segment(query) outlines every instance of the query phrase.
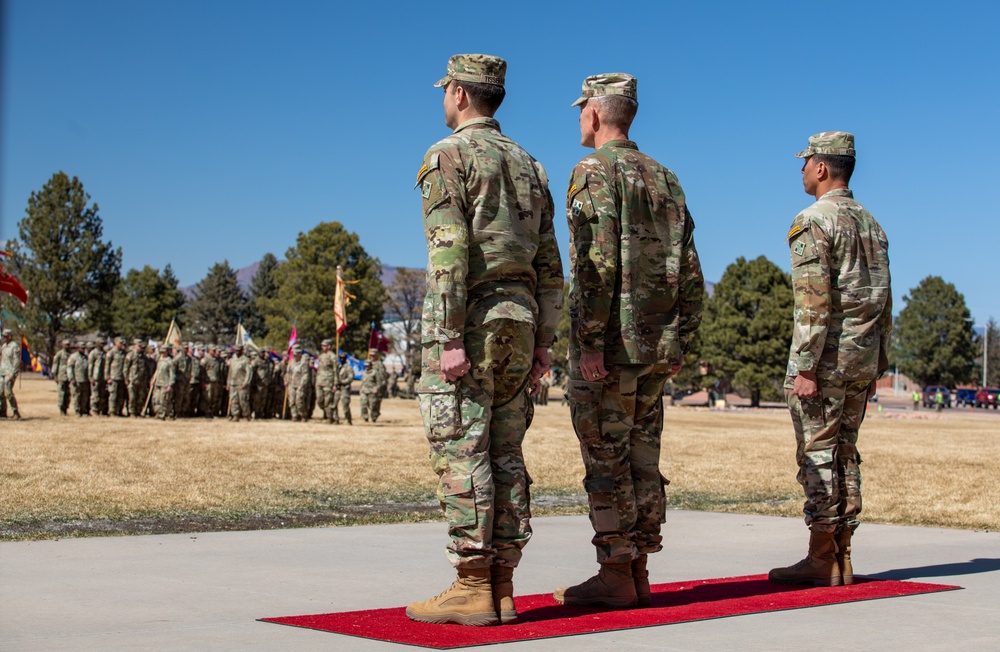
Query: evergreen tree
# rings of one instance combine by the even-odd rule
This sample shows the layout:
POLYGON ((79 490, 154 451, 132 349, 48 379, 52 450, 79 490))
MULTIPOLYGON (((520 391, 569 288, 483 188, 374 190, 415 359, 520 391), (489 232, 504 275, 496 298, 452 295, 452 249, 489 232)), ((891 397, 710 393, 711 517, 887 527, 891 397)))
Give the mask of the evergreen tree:
POLYGON ((974 380, 976 354, 972 321, 963 296, 953 285, 936 276, 928 276, 902 300, 907 304, 896 317, 891 343, 894 362, 900 371, 922 386, 941 384, 949 386, 974 380))
POLYGON ((53 175, 41 190, 31 194, 25 216, 18 224, 19 240, 6 243, 12 254, 8 269, 29 292, 29 303, 22 313, 27 331, 41 337, 46 351, 51 355, 58 339, 94 328, 107 331, 111 325, 111 298, 120 279, 121 250, 102 240, 103 226, 96 203, 87 207, 90 197, 77 177, 70 178, 62 171, 53 175))
POLYGON ((264 343, 268 334, 264 313, 260 299, 269 299, 277 297, 277 286, 273 275, 279 264, 277 258, 271 253, 266 253, 261 260, 249 286, 247 307, 243 317, 243 325, 256 342, 264 343))
POLYGON ((273 273, 278 290, 276 297, 260 299, 272 341, 279 334, 287 334, 295 324, 299 341, 305 346, 315 350, 323 339, 333 339, 336 331, 333 309, 336 286, 336 267, 342 265, 344 281, 358 281, 347 286, 348 292, 356 297, 348 304, 346 313, 348 328, 341 336, 340 345, 342 349, 360 356, 366 356, 370 324, 381 327, 385 289, 380 279, 381 265, 377 259, 370 257, 360 244, 357 235, 348 231, 338 222, 323 222, 307 233, 300 233, 294 246, 286 251, 286 261, 273 273))
POLYGON ((162 274, 157 270, 147 265, 142 270, 130 269, 115 292, 112 304, 112 331, 115 335, 130 338, 153 339, 162 340, 167 333, 171 320, 179 315, 184 303, 184 296, 178 288, 178 282, 169 264, 165 267, 162 274))
POLYGON ((420 328, 423 302, 426 292, 426 272, 421 269, 396 268, 394 277, 387 289, 386 298, 386 318, 401 322, 406 339, 406 364, 409 369, 419 366, 421 353, 420 328))
POLYGON ((752 407, 759 406, 761 398, 776 399, 781 398, 781 389, 785 375, 792 332, 793 300, 790 276, 762 255, 755 260, 747 261, 742 256, 728 267, 714 289, 714 294, 705 304, 704 316, 700 330, 703 357, 712 365, 714 373, 750 394, 752 407))
POLYGON ((182 330, 185 336, 208 343, 230 344, 235 341, 236 328, 247 306, 247 296, 238 285, 236 271, 225 260, 212 266, 205 277, 196 286, 193 297, 188 305, 182 330))
POLYGON ((976 362, 975 381, 979 385, 983 380, 983 364, 985 359, 987 366, 986 386, 993 387, 1000 385, 1000 327, 991 316, 985 325, 983 335, 977 338, 976 346, 978 351, 976 362), (988 347, 984 353, 984 346, 988 347))

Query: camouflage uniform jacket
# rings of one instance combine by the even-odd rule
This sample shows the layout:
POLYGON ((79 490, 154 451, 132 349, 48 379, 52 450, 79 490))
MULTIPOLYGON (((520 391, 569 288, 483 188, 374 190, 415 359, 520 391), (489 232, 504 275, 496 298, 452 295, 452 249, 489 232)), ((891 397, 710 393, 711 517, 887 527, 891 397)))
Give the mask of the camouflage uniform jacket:
POLYGON ((158 388, 166 388, 173 387, 176 379, 176 373, 172 358, 166 357, 162 357, 158 360, 154 375, 154 386, 158 388))
POLYGON ((245 356, 234 356, 230 361, 228 367, 228 372, 227 383, 230 388, 247 388, 251 385, 253 371, 249 359, 245 356))
POLYGON ((613 139, 579 162, 572 172, 567 198, 567 217, 570 234, 570 313, 574 337, 583 353, 603 353, 606 362, 621 364, 679 363, 701 321, 704 281, 693 237, 694 225, 682 189, 674 173, 640 152, 633 141, 613 139))
MULTIPOLYGON (((383 374, 379 372, 378 365, 381 363, 370 362, 366 367, 362 376, 360 392, 364 394, 375 394, 379 392, 381 388, 381 381, 380 379, 383 374)), ((382 368, 384 373, 384 364, 382 368)))
POLYGON ((201 360, 193 356, 189 355, 187 356, 190 361, 190 366, 189 385, 196 385, 200 384, 202 375, 201 372, 201 360))
POLYGON ((795 218, 787 236, 790 249, 794 298, 794 327, 787 376, 796 376, 800 370, 813 371, 821 378, 838 378, 846 381, 875 379, 888 369, 887 355, 892 325, 888 243, 884 231, 867 210, 854 200, 852 192, 846 188, 829 191, 795 218))
POLYGON ((121 381, 125 379, 126 351, 116 348, 112 348, 112 350, 108 353, 106 358, 107 374, 108 379, 115 381, 121 381))
POLYGON ((544 168, 520 147, 501 133, 499 123, 491 118, 477 118, 459 125, 453 134, 429 148, 416 182, 422 193, 423 220, 429 260, 422 326, 422 342, 444 343, 463 338, 467 327, 502 318, 536 324, 535 347, 551 346, 562 303, 562 266, 552 224, 554 209, 544 168))
POLYGON ((259 388, 269 387, 271 380, 272 367, 269 359, 262 357, 256 357, 252 363, 256 386, 259 388))
POLYGON ((354 379, 354 373, 353 369, 348 362, 345 362, 339 366, 338 373, 338 379, 337 386, 342 389, 345 388, 349 389, 354 379))
POLYGON ((192 369, 192 358, 184 352, 178 351, 172 359, 175 375, 175 380, 178 385, 188 385, 190 381, 192 369))
POLYGON ((309 359, 304 355, 298 360, 292 359, 289 361, 287 374, 289 387, 294 388, 300 388, 310 386, 311 374, 309 359))
POLYGON ((88 365, 86 356, 76 350, 69 358, 67 365, 67 373, 68 377, 71 382, 83 383, 89 381, 88 374, 88 365))
POLYGON ((127 381, 133 384, 141 384, 147 381, 146 369, 147 369, 145 354, 134 349, 129 351, 126 357, 124 373, 127 381))
POLYGON ((21 344, 12 340, 0 346, 0 375, 8 380, 12 380, 16 378, 20 370, 21 358, 21 344))
POLYGON ((91 381, 103 382, 105 378, 106 361, 104 351, 100 348, 96 348, 88 354, 88 376, 91 381))
POLYGON ((210 383, 218 383, 222 381, 222 371, 223 367, 221 359, 218 356, 208 355, 202 360, 202 367, 204 371, 205 382, 210 383))
POLYGON ((337 356, 332 352, 324 352, 319 355, 318 360, 318 367, 316 381, 317 387, 330 388, 335 387, 337 374, 337 356))
POLYGON ((51 374, 54 379, 59 382, 67 382, 69 379, 67 373, 67 364, 70 353, 65 349, 60 349, 53 357, 51 370, 51 374))

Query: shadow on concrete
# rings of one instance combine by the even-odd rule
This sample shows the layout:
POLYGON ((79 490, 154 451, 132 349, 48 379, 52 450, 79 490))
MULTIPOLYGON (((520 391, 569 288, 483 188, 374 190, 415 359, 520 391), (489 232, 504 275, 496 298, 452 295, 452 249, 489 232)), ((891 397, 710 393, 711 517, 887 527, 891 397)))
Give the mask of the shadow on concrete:
POLYGON ((881 573, 864 575, 867 579, 886 580, 904 580, 911 579, 976 574, 1000 570, 1000 559, 992 558, 983 559, 978 558, 965 562, 892 570, 881 573))

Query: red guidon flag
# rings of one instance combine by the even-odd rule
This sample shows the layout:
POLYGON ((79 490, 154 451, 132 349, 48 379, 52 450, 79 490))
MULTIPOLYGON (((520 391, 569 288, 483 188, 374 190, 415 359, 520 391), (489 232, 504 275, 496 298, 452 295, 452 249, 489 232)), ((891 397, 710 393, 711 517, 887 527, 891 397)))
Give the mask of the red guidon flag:
MULTIPOLYGON (((27 292, 19 282, 4 269, 3 265, 0 265, 0 292, 8 293, 17 298, 22 304, 26 304, 28 296, 27 292)), ((10 254, 5 251, 0 251, 0 255, 9 256, 10 254)))

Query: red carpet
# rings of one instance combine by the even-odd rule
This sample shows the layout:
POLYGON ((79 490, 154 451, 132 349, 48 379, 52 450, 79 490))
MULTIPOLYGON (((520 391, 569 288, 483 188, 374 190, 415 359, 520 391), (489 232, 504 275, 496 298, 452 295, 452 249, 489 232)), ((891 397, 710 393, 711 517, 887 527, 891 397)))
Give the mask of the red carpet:
POLYGON ((560 605, 548 594, 515 597, 520 620, 515 624, 491 627, 474 627, 417 623, 406 618, 404 607, 373 610, 259 619, 263 621, 374 639, 440 649, 462 647, 644 627, 749 614, 960 589, 956 586, 902 581, 875 581, 857 577, 855 585, 830 588, 809 588, 773 584, 763 575, 691 581, 653 585, 652 608, 611 611, 560 605))

